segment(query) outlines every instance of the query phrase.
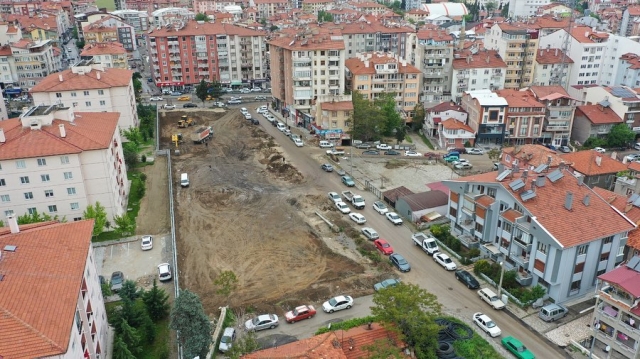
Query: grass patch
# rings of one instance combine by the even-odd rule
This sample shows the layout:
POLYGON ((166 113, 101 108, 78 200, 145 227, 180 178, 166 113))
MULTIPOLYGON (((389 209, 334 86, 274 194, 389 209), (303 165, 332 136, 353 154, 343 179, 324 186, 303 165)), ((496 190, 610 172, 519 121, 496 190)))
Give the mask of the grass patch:
MULTIPOLYGON (((128 179, 131 180, 131 185, 127 210, 127 214, 135 224, 140 208, 140 202, 145 192, 145 184, 141 177, 141 172, 131 171, 128 174, 128 179)), ((120 239, 122 237, 114 231, 105 231, 93 239, 93 242, 101 242, 120 239)))
MULTIPOLYGON (((474 334, 472 338, 467 340, 458 340, 453 343, 457 356, 469 359, 501 358, 504 358, 495 349, 492 345, 474 331, 474 334)), ((453 317, 445 317, 445 319, 467 326, 467 324, 453 317)))
POLYGON ((413 143, 413 141, 409 134, 406 134, 405 137, 405 141, 409 143, 413 143))
POLYGON ((153 343, 143 345, 143 353, 139 359, 168 359, 170 354, 169 347, 170 339, 169 318, 166 318, 155 323, 155 339, 153 343))
POLYGON ((98 8, 107 8, 108 11, 114 11, 116 10, 115 3, 113 0, 96 0, 95 3, 98 8))
POLYGON ((368 316, 361 318, 356 318, 340 322, 334 323, 330 323, 331 327, 323 327, 318 330, 315 334, 317 335, 326 333, 331 331, 340 330, 346 330, 360 326, 371 322, 375 322, 376 320, 374 316, 368 316))
POLYGON ((418 133, 418 134, 425 144, 426 145, 432 150, 434 150, 434 147, 429 140, 424 134, 420 133, 418 133))

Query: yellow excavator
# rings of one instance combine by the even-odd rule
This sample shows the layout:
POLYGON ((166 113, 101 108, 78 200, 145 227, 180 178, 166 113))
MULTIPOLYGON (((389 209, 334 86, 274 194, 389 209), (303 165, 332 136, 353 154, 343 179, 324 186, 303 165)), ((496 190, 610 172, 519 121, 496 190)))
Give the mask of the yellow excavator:
POLYGON ((191 118, 185 115, 184 114, 178 122, 178 127, 180 128, 184 128, 195 125, 195 121, 191 118))
POLYGON ((180 142, 181 143, 183 142, 182 138, 182 134, 178 133, 180 134, 173 134, 172 137, 172 143, 174 143, 176 147, 177 149, 180 142))

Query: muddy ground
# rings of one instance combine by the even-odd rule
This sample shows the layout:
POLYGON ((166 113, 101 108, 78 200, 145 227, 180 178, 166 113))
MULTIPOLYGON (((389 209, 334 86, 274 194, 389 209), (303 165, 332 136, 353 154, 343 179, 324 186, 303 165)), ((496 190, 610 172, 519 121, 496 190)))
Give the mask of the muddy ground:
POLYGON ((198 125, 185 129, 177 129, 177 121, 183 113, 179 111, 164 112, 161 118, 161 148, 176 148, 171 142, 171 134, 181 132, 185 141, 178 146, 180 156, 172 156, 175 194, 178 256, 182 287, 192 290, 199 294, 208 313, 216 312, 218 307, 227 303, 227 299, 217 294, 213 282, 220 271, 231 270, 237 275, 239 285, 228 300, 232 307, 253 307, 259 310, 279 312, 308 301, 320 301, 344 291, 354 295, 370 292, 372 284, 385 274, 376 269, 369 269, 368 262, 359 255, 350 239, 332 232, 314 213, 319 209, 330 218, 338 220, 339 216, 324 199, 325 194, 313 191, 307 184, 307 179, 289 164, 284 162, 276 143, 258 126, 252 125, 242 117, 238 109, 225 112, 189 112, 198 125), (187 139, 200 125, 213 126, 214 135, 208 145, 193 143, 187 139), (190 188, 179 188, 179 175, 184 172, 189 174, 190 188))

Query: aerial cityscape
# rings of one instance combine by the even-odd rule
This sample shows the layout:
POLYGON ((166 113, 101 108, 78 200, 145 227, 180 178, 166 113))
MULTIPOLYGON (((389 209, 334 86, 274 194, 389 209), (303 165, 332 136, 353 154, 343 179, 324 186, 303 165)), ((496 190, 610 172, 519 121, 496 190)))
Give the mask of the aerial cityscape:
POLYGON ((350 1, 306 0, 0 0, 0 359, 331 358, 339 359, 386 358, 544 359, 562 358, 640 359, 640 3, 634 0, 459 0, 350 1))

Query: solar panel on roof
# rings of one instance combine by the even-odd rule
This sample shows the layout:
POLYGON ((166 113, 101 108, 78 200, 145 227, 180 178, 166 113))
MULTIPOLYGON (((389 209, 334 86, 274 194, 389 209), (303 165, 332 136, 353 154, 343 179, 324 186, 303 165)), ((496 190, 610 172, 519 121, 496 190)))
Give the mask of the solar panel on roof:
POLYGON ((632 194, 630 198, 629 198, 627 202, 633 202, 637 199, 640 198, 640 195, 639 195, 635 193, 633 194, 632 194))
POLYGON ((548 165, 546 164, 542 164, 533 170, 535 171, 534 172, 538 173, 542 173, 543 171, 547 169, 548 165))
POLYGON ((521 194, 521 199, 524 201, 526 201, 535 197, 536 197, 536 195, 535 191, 531 190, 527 190, 521 194))
POLYGON ((505 179, 505 178, 512 173, 511 169, 506 169, 506 170, 499 174, 496 178, 497 181, 501 181, 505 179))
POLYGON ((622 87, 611 87, 611 92, 614 96, 623 98, 636 97, 636 95, 632 92, 626 88, 622 87))
POLYGON ((551 182, 555 182, 554 183, 560 179, 564 177, 563 176, 562 172, 558 169, 556 169, 556 170, 546 176, 548 177, 551 182))
POLYGON ((516 191, 524 187, 525 185, 524 181, 522 179, 518 179, 514 181, 513 181, 510 183, 509 184, 510 188, 514 191, 516 191))
POLYGON ((637 199, 633 202, 633 204, 634 206, 639 207, 640 207, 640 198, 639 198, 637 199))
POLYGON ((640 257, 634 256, 634 257, 630 259, 626 266, 636 271, 639 271, 640 265, 640 257))

